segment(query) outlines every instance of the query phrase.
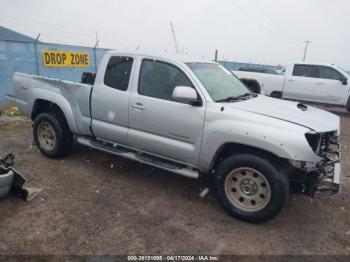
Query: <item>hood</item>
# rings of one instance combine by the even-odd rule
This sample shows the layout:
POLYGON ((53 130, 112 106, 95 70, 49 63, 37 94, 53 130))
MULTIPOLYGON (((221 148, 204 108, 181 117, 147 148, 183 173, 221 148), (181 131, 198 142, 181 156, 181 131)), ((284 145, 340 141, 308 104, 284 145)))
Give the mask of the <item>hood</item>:
POLYGON ((225 103, 225 106, 250 112, 271 117, 306 127, 317 132, 324 132, 338 130, 339 126, 340 118, 336 115, 320 109, 312 107, 296 102, 287 101, 260 95, 257 96, 257 97, 237 102, 225 103))

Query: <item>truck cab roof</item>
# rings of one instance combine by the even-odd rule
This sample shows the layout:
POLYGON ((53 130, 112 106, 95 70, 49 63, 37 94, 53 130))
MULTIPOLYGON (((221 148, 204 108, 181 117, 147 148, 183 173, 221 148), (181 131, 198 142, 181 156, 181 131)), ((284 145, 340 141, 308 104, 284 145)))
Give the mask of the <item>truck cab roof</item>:
POLYGON ((292 64, 299 64, 310 65, 314 65, 329 66, 335 66, 337 65, 332 63, 312 62, 300 61, 296 61, 291 63, 292 64))
POLYGON ((112 50, 107 52, 107 54, 114 55, 123 55, 140 56, 145 57, 165 59, 167 60, 185 63, 218 63, 216 62, 211 60, 190 56, 181 54, 161 53, 157 52, 137 51, 128 51, 112 50))

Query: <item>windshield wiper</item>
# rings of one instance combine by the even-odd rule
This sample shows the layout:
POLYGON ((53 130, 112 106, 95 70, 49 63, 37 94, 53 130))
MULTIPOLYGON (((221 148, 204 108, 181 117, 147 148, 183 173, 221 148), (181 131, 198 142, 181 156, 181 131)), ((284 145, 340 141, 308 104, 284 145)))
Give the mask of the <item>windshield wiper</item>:
POLYGON ((215 101, 218 102, 224 102, 237 101, 249 96, 249 97, 251 96, 256 97, 256 94, 255 94, 249 92, 236 96, 231 96, 221 99, 215 101))
POLYGON ((221 99, 216 100, 215 102, 227 102, 240 100, 241 98, 237 96, 231 96, 221 99))

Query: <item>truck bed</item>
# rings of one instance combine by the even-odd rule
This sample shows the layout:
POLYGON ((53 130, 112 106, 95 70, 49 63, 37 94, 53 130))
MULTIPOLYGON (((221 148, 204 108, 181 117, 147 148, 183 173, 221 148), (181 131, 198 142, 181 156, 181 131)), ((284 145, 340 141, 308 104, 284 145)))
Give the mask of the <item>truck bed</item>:
POLYGON ((279 75, 260 73, 241 71, 232 71, 238 78, 243 79, 253 79, 258 81, 263 91, 260 93, 268 96, 272 96, 271 95, 272 92, 277 91, 281 92, 283 88, 285 76, 283 75, 279 75))
POLYGON ((14 92, 16 95, 11 97, 12 102, 16 103, 22 113, 31 119, 31 114, 35 105, 38 100, 47 100, 55 103, 60 106, 64 112, 72 116, 73 120, 76 125, 75 129, 77 129, 78 133, 89 134, 90 112, 90 94, 92 87, 91 85, 59 79, 20 73, 15 73, 13 78, 14 86, 14 92))

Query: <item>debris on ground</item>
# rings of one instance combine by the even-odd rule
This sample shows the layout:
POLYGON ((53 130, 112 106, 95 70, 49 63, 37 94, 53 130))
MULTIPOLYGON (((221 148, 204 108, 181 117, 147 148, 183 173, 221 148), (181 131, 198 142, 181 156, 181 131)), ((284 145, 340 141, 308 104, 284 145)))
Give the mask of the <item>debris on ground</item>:
POLYGON ((5 110, 5 114, 7 114, 9 116, 21 116, 21 112, 19 110, 17 106, 13 106, 9 107, 9 108, 5 110))
POLYGON ((201 191, 199 195, 202 199, 203 198, 207 195, 209 194, 209 188, 207 187, 202 190, 201 191))
POLYGON ((27 187, 26 185, 27 179, 16 170, 13 168, 15 156, 12 154, 7 154, 4 158, 0 158, 0 198, 4 198, 11 192, 17 196, 28 202, 35 198, 43 189, 37 188, 27 187))

